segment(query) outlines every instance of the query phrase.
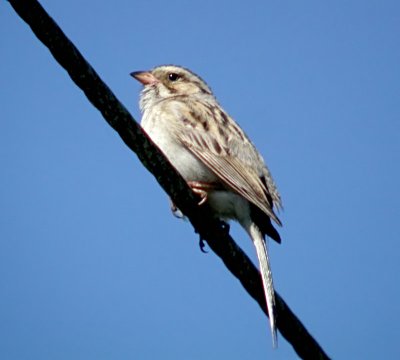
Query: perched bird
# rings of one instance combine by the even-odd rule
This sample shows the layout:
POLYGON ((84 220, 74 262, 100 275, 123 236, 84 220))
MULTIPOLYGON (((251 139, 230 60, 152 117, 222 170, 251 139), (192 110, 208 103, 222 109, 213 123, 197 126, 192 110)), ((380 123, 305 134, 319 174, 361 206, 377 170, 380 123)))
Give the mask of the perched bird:
POLYGON ((260 268, 269 317, 274 348, 277 340, 275 318, 275 295, 265 235, 280 243, 280 236, 272 224, 271 220, 277 224, 282 225, 272 208, 281 208, 281 199, 270 173, 258 151, 240 127, 220 106, 208 85, 198 76, 191 71, 182 67, 170 65, 162 65, 148 71, 137 71, 130 74, 144 86, 140 98, 140 107, 142 114, 141 125, 146 132, 190 186, 201 198, 200 205, 207 201, 215 217, 222 220, 236 220, 247 231, 255 246, 260 268))

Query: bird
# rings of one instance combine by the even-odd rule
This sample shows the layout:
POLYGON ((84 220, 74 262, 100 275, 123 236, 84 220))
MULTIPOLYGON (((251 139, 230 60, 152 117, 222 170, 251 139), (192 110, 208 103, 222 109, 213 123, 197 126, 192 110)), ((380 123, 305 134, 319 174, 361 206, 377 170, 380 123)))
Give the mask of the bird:
POLYGON ((272 176, 263 158, 249 138, 241 128, 220 105, 211 89, 203 79, 187 68, 175 65, 162 65, 146 71, 135 71, 129 74, 143 85, 140 95, 139 104, 142 116, 141 126, 195 193, 200 196, 199 206, 207 202, 215 218, 222 221, 236 220, 248 234, 254 244, 258 260, 267 307, 273 347, 277 347, 276 312, 276 301, 266 237, 281 243, 281 238, 273 224, 282 225, 275 211, 282 209, 282 201, 272 176))

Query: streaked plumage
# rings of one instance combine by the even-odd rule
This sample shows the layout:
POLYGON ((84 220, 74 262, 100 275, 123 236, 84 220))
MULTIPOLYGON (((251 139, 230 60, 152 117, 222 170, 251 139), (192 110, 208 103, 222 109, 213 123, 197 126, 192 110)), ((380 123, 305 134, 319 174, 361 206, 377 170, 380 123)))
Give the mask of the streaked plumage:
POLYGON ((281 199, 270 173, 262 157, 242 130, 228 114, 220 107, 211 90, 203 80, 189 70, 176 66, 169 65, 157 67, 148 72, 135 72, 131 74, 144 85, 139 103, 143 115, 141 123, 144 129, 188 183, 196 182, 197 192, 205 195, 204 199, 208 202, 216 217, 226 220, 237 220, 249 234, 255 245, 262 275, 274 345, 276 341, 276 333, 274 309, 275 299, 266 243, 264 239, 265 234, 280 243, 280 237, 270 221, 281 224, 273 209, 281 207, 281 199), (201 183, 209 185, 201 189, 201 183))

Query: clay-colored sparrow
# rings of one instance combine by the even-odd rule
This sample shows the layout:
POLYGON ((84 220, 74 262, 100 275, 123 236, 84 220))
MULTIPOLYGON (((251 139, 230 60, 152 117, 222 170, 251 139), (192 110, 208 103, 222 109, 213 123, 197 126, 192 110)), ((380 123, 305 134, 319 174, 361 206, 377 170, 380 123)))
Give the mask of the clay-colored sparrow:
POLYGON ((280 236, 273 226, 271 220, 280 225, 280 221, 273 210, 274 205, 278 210, 281 206, 281 199, 270 173, 258 151, 235 121, 221 108, 211 90, 201 78, 185 68, 170 65, 157 67, 149 71, 138 71, 130 74, 144 85, 140 99, 140 107, 143 115, 141 123, 143 128, 196 193, 202 197, 201 204, 207 201, 215 216, 222 220, 236 219, 250 236, 255 246, 260 266, 270 322, 274 347, 276 342, 275 307, 275 297, 265 235, 280 243, 280 236))

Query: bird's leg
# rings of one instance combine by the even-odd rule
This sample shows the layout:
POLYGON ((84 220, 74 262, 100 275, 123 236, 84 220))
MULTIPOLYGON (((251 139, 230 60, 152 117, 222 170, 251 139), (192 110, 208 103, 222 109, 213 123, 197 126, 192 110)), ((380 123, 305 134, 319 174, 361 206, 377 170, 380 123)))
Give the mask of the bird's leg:
MULTIPOLYGON (((198 204, 199 206, 203 204, 207 201, 209 191, 218 189, 218 187, 216 183, 211 183, 196 181, 188 181, 188 184, 194 193, 198 194, 201 198, 200 202, 198 204)), ((205 243, 203 238, 200 233, 199 240, 199 244, 200 250, 204 253, 208 253, 205 249, 205 243)))
POLYGON ((218 189, 218 188, 217 184, 197 181, 188 181, 188 184, 194 193, 198 194, 201 198, 200 202, 197 204, 200 205, 204 204, 207 200, 209 191, 218 189))
MULTIPOLYGON (((216 182, 210 182, 192 181, 188 181, 187 183, 194 193, 198 194, 202 198, 198 204, 199 206, 204 204, 207 201, 210 191, 222 190, 224 188, 216 182)), ((205 243, 200 233, 199 242, 200 250, 204 253, 208 253, 205 249, 205 243)), ((229 233, 229 225, 221 220, 221 227, 229 233)))

